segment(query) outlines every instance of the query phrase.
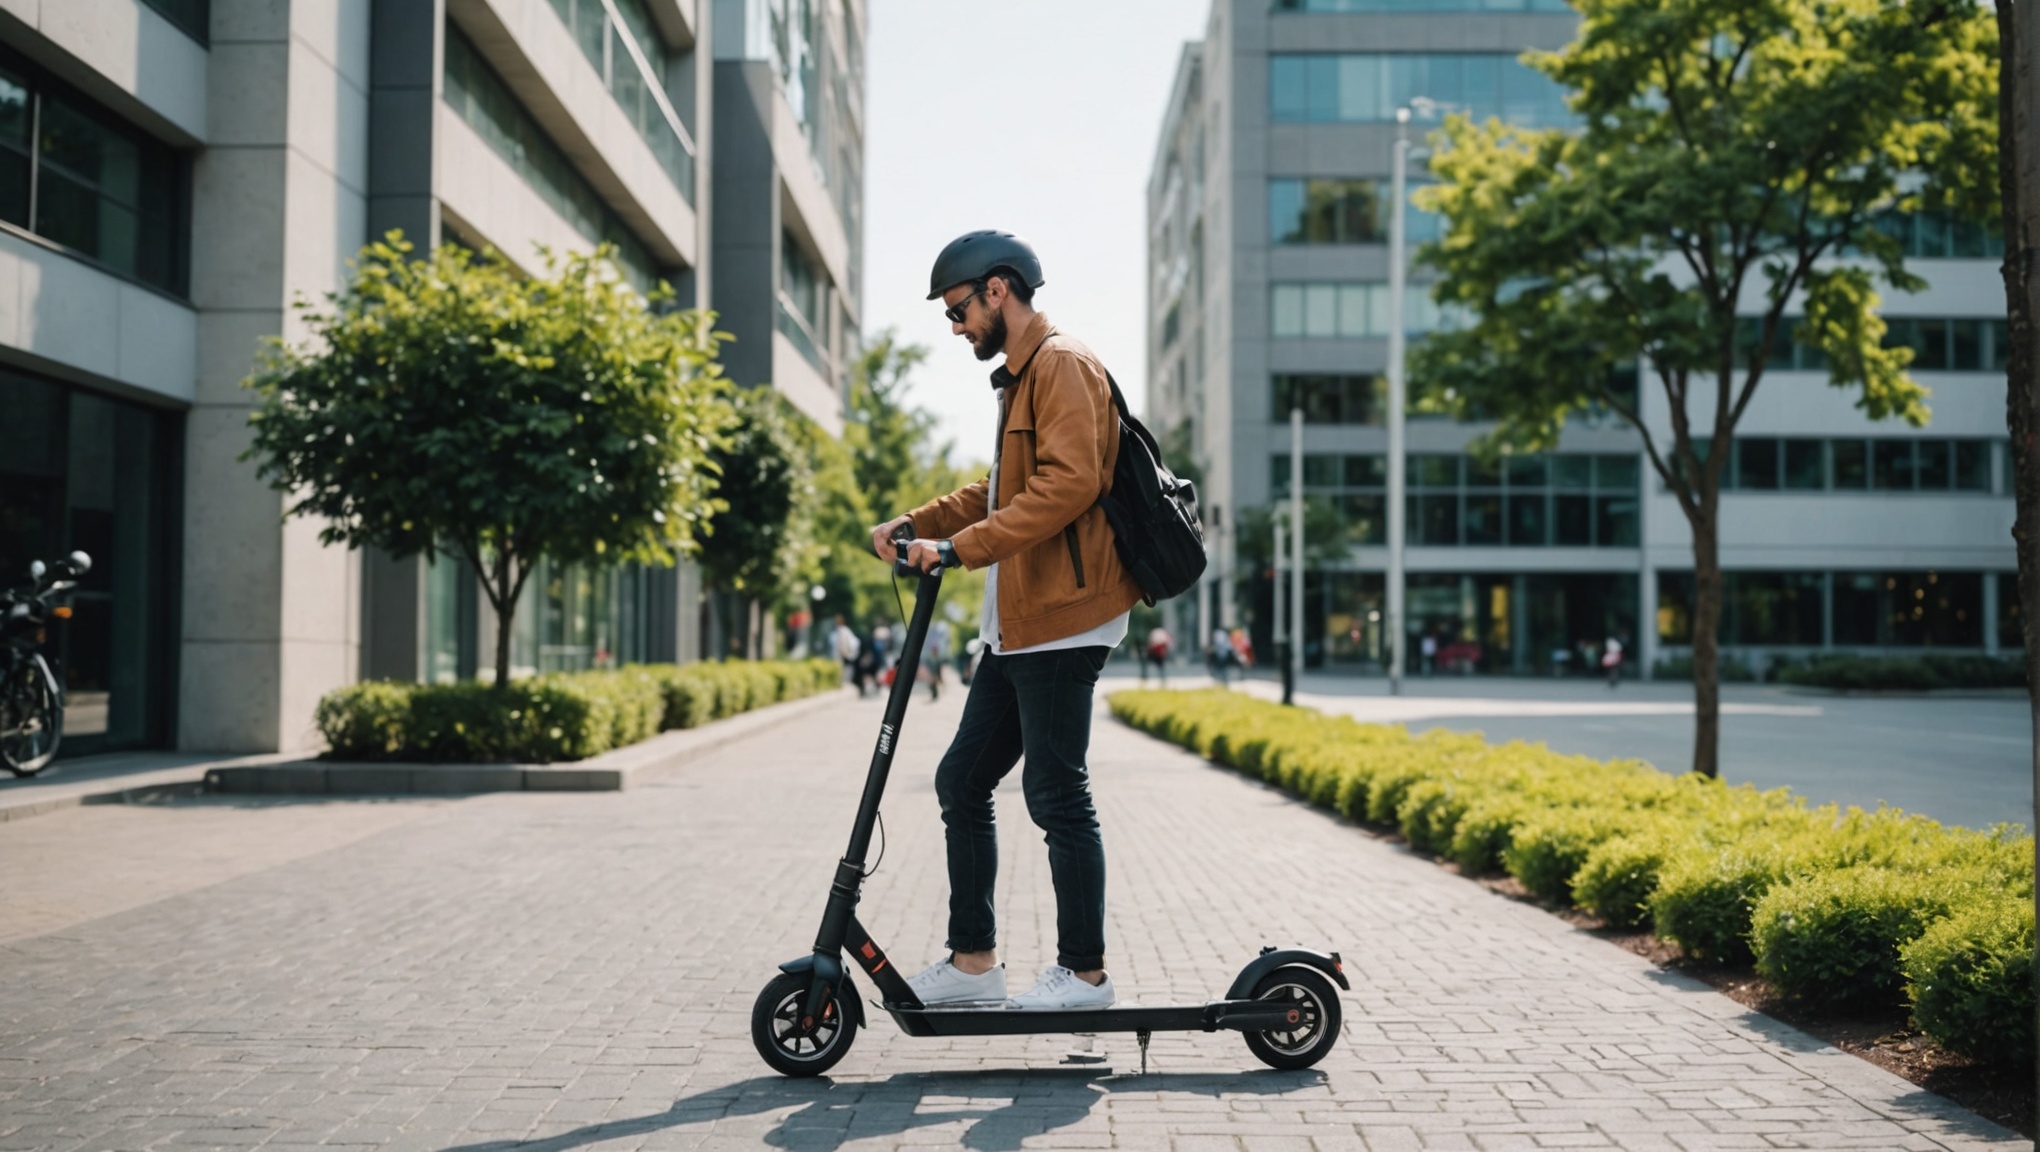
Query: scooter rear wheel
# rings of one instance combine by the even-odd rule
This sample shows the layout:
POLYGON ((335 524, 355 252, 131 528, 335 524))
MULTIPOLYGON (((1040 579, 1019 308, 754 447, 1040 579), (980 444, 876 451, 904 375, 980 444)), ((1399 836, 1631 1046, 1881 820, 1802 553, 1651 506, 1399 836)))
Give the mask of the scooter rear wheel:
POLYGON ((803 1019, 802 1007, 810 982, 806 974, 781 973, 766 985, 755 1002, 751 1020, 754 1045, 765 1062, 778 1072, 790 1076, 813 1076, 822 1074, 839 1062, 852 1046, 857 1028, 834 997, 824 1005, 819 1019, 803 1019))
POLYGON ((1276 970, 1263 977, 1251 992, 1254 999, 1282 1001, 1291 1004, 1290 1029, 1244 1033, 1245 1042, 1256 1057, 1272 1068, 1297 1071, 1317 1064, 1330 1050, 1340 1034, 1342 1012, 1336 989, 1327 978, 1310 968, 1290 967, 1276 970))

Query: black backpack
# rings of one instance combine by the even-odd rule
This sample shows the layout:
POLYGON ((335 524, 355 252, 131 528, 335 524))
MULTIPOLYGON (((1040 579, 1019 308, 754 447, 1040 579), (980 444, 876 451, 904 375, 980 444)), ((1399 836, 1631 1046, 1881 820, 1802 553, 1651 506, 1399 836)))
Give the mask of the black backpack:
POLYGON ((1155 439, 1131 412, 1109 371, 1106 376, 1118 414, 1119 446, 1110 490, 1097 502, 1112 527, 1120 559, 1139 584, 1147 605, 1177 596, 1194 586, 1208 565, 1193 482, 1175 476, 1163 462, 1155 439))

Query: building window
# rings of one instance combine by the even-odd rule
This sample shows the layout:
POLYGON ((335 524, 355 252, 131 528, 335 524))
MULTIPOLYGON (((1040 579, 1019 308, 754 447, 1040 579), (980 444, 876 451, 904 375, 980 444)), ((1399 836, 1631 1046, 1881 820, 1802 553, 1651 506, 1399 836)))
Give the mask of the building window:
MULTIPOLYGON (((1722 475, 1723 490, 1740 492, 1791 491, 1966 492, 1992 494, 1992 441, 1987 439, 1837 439, 1741 437, 1735 441, 1735 456, 1722 475)), ((1704 459, 1707 453, 1707 440, 1695 439, 1696 452, 1704 459)))
POLYGON ((1899 240, 1904 256, 1915 258, 2001 258, 2004 254, 2003 237, 1980 224, 1939 212, 1888 213, 1879 216, 1873 223, 1877 229, 1899 240))
POLYGON ((1930 572, 1834 573, 1833 582, 1832 624, 1834 644, 1909 647, 1979 647, 1983 645, 1982 574, 1930 572))
MULTIPOLYGON (((1270 241, 1279 245, 1389 243, 1392 206, 1389 180, 1375 180, 1279 178, 1269 181, 1270 241)), ((1442 217, 1410 206, 1405 214, 1406 240, 1413 245, 1436 240, 1443 234, 1442 217)))
MULTIPOLYGON (((1389 292, 1386 283, 1333 283, 1279 284, 1271 285, 1271 332, 1276 338, 1335 339, 1382 338, 1389 332, 1389 292)), ((1430 332, 1442 327, 1447 315, 1424 290, 1406 291, 1404 299, 1406 333, 1430 332)))
MULTIPOLYGON (((1425 546, 1594 547, 1636 547, 1639 542, 1640 463, 1635 455, 1566 454, 1511 457, 1491 464, 1474 457, 1444 454, 1412 454, 1406 464, 1408 543, 1425 546)), ((1379 454, 1304 455, 1305 494, 1329 497, 1345 516, 1349 542, 1374 545, 1385 540, 1386 459, 1379 454)), ((1273 500, 1288 498, 1290 455, 1281 452, 1270 457, 1270 484, 1273 500)))
POLYGON ((1386 399, 1386 380, 1379 375, 1277 375, 1271 378, 1271 422, 1286 423, 1293 408, 1302 407, 1305 423, 1312 424, 1353 425, 1379 425, 1383 423, 1386 399))
POLYGON ((650 148, 664 170, 689 203, 694 202, 695 180, 692 140, 664 90, 671 63, 662 40, 642 0, 550 0, 555 9, 621 109, 650 148))
POLYGON ((1521 126, 1566 126, 1575 120, 1565 105, 1563 88, 1506 54, 1275 54, 1270 57, 1271 113, 1277 123, 1379 123, 1392 121, 1396 111, 1420 96, 1459 107, 1478 121, 1493 117, 1521 126))
POLYGON ((649 291, 658 281, 658 271, 649 251, 610 209, 534 121, 464 35, 449 24, 445 54, 444 100, 525 182, 572 227, 591 243, 613 243, 621 270, 640 291, 649 291))
POLYGON ((8 57, 0 57, 0 219, 64 246, 121 274, 178 296, 186 293, 187 167, 179 153, 127 127, 67 89, 8 57))
POLYGON ((828 298, 826 275, 789 234, 783 233, 781 239, 780 289, 777 307, 778 329, 791 340, 810 364, 827 375, 824 350, 827 345, 824 306, 828 298))
MULTIPOLYGON (((1915 352, 1910 367, 1915 370, 2002 373, 2007 369, 2010 349, 2007 322, 2002 319, 1970 317, 1947 318, 1885 317, 1886 330, 1882 344, 1886 347, 1909 347, 1915 352)), ((1816 347, 1798 342, 1794 335, 1801 316, 1783 316, 1765 367, 1772 370, 1826 371, 1825 354, 1816 347)), ((1746 367, 1753 361, 1761 334, 1760 317, 1737 317, 1735 337, 1735 366, 1746 367)))
POLYGON ((42 380, 0 372, 0 579, 0 588, 24 584, 31 560, 53 561, 76 549, 89 553, 94 564, 73 597, 73 616, 50 627, 48 651, 69 692, 64 749, 67 755, 167 742, 170 734, 168 706, 175 681, 174 609, 176 502, 182 470, 176 455, 183 435, 178 417, 42 380))

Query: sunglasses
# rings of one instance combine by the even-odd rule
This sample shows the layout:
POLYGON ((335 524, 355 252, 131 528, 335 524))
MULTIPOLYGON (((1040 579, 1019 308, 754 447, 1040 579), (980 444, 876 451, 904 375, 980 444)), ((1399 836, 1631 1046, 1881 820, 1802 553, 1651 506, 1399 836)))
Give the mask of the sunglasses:
POLYGON ((944 309, 944 316, 953 323, 961 325, 966 322, 969 304, 986 291, 988 286, 981 286, 955 305, 944 309))

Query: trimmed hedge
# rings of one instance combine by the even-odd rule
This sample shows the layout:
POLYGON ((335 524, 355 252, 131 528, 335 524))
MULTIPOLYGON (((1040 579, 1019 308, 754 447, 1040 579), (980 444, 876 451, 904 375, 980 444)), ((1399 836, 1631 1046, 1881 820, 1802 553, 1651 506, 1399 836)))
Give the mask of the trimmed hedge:
POLYGON ((320 701, 315 719, 329 746, 328 759, 460 763, 544 763, 578 760, 646 739, 665 729, 694 727, 750 709, 810 695, 839 685, 841 673, 836 661, 817 660, 626 666, 620 670, 545 674, 514 681, 504 689, 477 683, 437 685, 381 681, 360 683, 331 692, 320 701))
POLYGON ((1569 901, 1619 926, 1650 925, 1691 959, 1715 963, 1751 962, 1786 995, 1821 1004, 1912 1007, 1918 1026, 1950 1049, 1991 1061, 2031 1061, 2034 1049, 2033 839, 2008 826, 1978 832, 1897 811, 1814 806, 1782 789, 1764 792, 1689 775, 1673 777, 1636 761, 1603 762, 1520 743, 1493 746, 1477 735, 1366 724, 1218 690, 1183 692, 1128 689, 1109 698, 1118 719, 1359 821, 1396 827, 1416 848, 1451 858, 1468 872, 1503 870, 1544 898, 1569 901))
POLYGON ((2026 684, 2024 661, 1981 655, 1927 655, 1915 657, 1873 657, 1832 655, 1812 657, 1802 661, 1782 661, 1775 665, 1775 677, 1780 683, 1843 690, 1876 691, 1917 691, 1947 689, 2023 688, 2026 684))

